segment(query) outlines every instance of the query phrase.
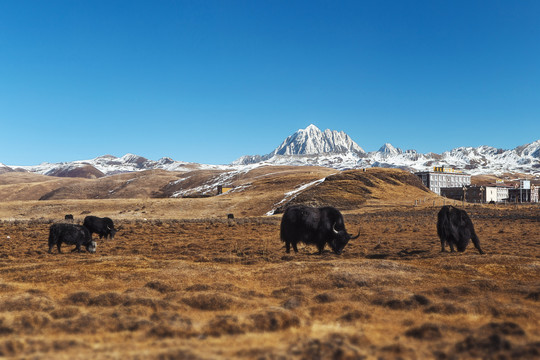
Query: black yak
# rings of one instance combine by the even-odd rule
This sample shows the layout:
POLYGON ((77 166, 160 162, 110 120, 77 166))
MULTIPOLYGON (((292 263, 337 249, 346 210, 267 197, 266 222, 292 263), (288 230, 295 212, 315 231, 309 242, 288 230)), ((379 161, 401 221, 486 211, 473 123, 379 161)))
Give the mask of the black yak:
POLYGON ((475 232, 473 224, 466 211, 447 205, 442 207, 438 214, 437 228, 437 232, 441 242, 441 252, 445 252, 445 243, 447 243, 450 247, 451 252, 454 252, 454 245, 459 252, 464 252, 471 239, 479 254, 484 254, 484 253, 480 246, 479 239, 475 232))
POLYGON ((290 245, 297 252, 297 243, 300 242, 307 244, 315 244, 318 249, 318 253, 321 254, 327 242, 334 253, 339 254, 343 251, 349 240, 358 238, 359 234, 354 237, 347 233, 342 214, 336 209, 332 207, 326 207, 316 208, 300 205, 296 205, 286 209, 282 217, 280 233, 281 240, 286 244, 286 252, 290 254, 290 245))
POLYGON ((58 223, 50 226, 48 243, 49 247, 48 253, 52 253, 52 248, 56 245, 59 253, 62 253, 61 248, 61 244, 64 243, 77 246, 71 252, 77 251, 80 252, 81 245, 85 246, 87 251, 94 254, 97 246, 95 241, 92 241, 91 235, 87 228, 83 226, 65 223, 58 223))
POLYGON ((107 217, 102 218, 95 216, 86 216, 84 220, 83 225, 89 230, 91 235, 94 233, 98 234, 100 239, 104 237, 106 240, 109 236, 112 240, 119 229, 115 229, 113 221, 107 217))

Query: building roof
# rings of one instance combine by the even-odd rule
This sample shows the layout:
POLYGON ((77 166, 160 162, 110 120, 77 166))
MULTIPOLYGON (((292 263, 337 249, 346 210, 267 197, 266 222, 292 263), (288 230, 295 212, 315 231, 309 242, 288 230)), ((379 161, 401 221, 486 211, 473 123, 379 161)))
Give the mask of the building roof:
POLYGON ((512 188, 515 186, 502 183, 489 183, 481 186, 489 187, 493 187, 508 188, 512 188))
POLYGON ((463 175, 470 176, 470 174, 462 172, 446 172, 434 171, 431 170, 427 171, 422 171, 413 173, 416 175, 423 174, 430 174, 447 175, 463 175))

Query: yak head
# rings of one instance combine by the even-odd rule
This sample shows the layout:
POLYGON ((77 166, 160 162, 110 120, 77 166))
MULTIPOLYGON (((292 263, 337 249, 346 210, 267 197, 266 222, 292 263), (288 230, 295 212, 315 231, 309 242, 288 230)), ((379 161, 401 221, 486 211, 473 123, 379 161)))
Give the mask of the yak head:
POLYGON ((113 227, 107 226, 107 230, 108 234, 109 235, 111 240, 115 238, 114 237, 116 233, 118 230, 113 227))
POLYGON ((333 252, 339 255, 341 254, 345 246, 348 244, 349 240, 358 238, 360 234, 360 231, 357 236, 353 236, 347 232, 344 227, 341 231, 336 229, 336 225, 335 222, 332 228, 333 234, 332 239, 328 242, 333 252))
POLYGON ((458 252, 464 252, 467 246, 468 246, 469 241, 468 239, 466 240, 462 240, 457 242, 456 245, 458 252))
POLYGON ((97 244, 96 242, 92 240, 85 245, 86 249, 89 253, 95 253, 97 248, 97 244))

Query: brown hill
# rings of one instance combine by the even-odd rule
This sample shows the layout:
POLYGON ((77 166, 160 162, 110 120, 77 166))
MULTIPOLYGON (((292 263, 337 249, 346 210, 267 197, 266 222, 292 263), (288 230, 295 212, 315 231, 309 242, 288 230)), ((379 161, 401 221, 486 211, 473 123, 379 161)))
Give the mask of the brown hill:
POLYGON ((68 177, 83 178, 92 179, 99 178, 105 176, 105 174, 91 165, 84 165, 79 167, 67 168, 62 168, 56 169, 48 175, 52 176, 61 177, 68 177))
POLYGON ((0 218, 63 218, 65 213, 80 214, 87 213, 118 218, 146 218, 150 219, 175 218, 202 218, 225 217, 229 212, 241 217, 280 213, 287 205, 299 203, 316 206, 335 206, 341 210, 354 212, 370 207, 405 205, 410 207, 417 200, 429 201, 439 198, 434 194, 426 190, 415 176, 405 171, 394 169, 351 170, 340 172, 330 168, 312 167, 267 166, 244 172, 209 171, 171 172, 156 170, 122 174, 95 179, 61 178, 30 174, 18 174, 15 178, 0 174, 0 218), (221 195, 215 197, 218 183, 233 189, 221 195), (198 198, 192 194, 205 194, 213 196, 198 198), (171 198, 175 193, 179 198, 171 198), (181 198, 187 194, 190 198, 181 198))
POLYGON ((14 171, 13 169, 9 167, 2 164, 0 164, 0 174, 12 172, 14 171))
POLYGON ((275 213, 283 212, 284 208, 292 204, 304 204, 314 206, 333 206, 345 210, 353 210, 365 202, 390 203, 396 204, 404 201, 412 204, 415 199, 419 199, 434 195, 424 186, 419 178, 413 174, 397 169, 372 168, 365 171, 359 170, 353 170, 343 171, 327 177, 324 182, 301 193, 289 202, 282 204, 275 213))
POLYGON ((144 198, 153 197, 156 190, 168 183, 177 179, 182 173, 171 172, 160 170, 149 170, 151 171, 134 172, 121 174, 83 181, 75 181, 64 186, 52 190, 40 196, 39 200, 81 199, 115 199, 144 198))
POLYGON ((70 185, 70 186, 86 180, 83 179, 71 178, 61 178, 48 176, 25 172, 11 172, 9 173, 0 174, 0 201, 13 201, 17 200, 21 201, 32 200, 38 200, 42 195, 59 188, 70 185))

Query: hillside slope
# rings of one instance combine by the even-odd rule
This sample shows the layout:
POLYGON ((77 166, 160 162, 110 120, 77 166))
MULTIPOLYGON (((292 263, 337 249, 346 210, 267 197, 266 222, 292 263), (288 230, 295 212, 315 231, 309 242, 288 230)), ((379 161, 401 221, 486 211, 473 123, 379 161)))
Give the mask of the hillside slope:
POLYGON ((161 219, 166 218, 222 218, 231 213, 238 217, 263 216, 282 212, 286 206, 300 203, 315 206, 334 206, 340 210, 352 212, 361 211, 367 206, 410 206, 418 199, 435 199, 439 197, 425 189, 416 176, 398 169, 386 169, 352 170, 339 172, 333 169, 317 167, 259 167, 247 172, 232 174, 220 172, 196 172, 191 179, 188 174, 154 171, 118 175, 96 179, 76 179, 41 177, 42 182, 17 183, 13 180, 11 184, 0 185, 0 219, 51 218, 63 218, 64 214, 71 213, 75 215, 89 213, 117 218, 161 219), (179 191, 198 191, 212 188, 222 180, 222 185, 233 187, 230 191, 218 196, 202 197, 169 197, 179 191), (31 191, 34 195, 29 197, 31 191))
POLYGON ((276 209, 276 213, 280 213, 288 206, 294 204, 303 204, 313 206, 333 206, 342 210, 353 210, 366 203, 389 204, 414 203, 415 199, 434 196, 422 183, 418 177, 406 171, 395 169, 372 168, 365 171, 361 170, 351 170, 343 171, 327 177, 325 181, 302 192, 288 202, 276 209))

